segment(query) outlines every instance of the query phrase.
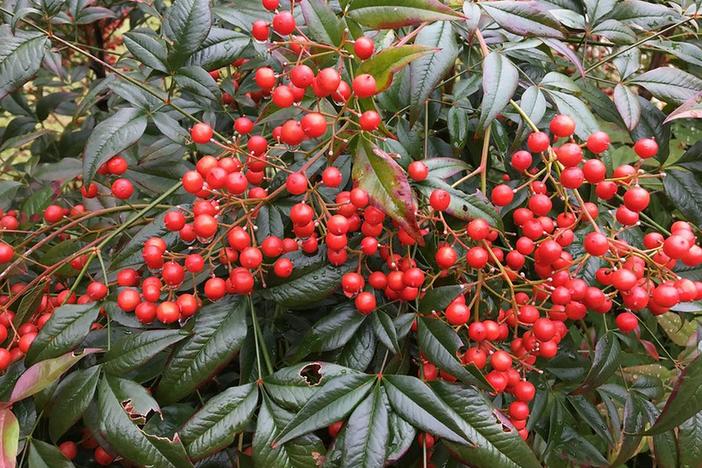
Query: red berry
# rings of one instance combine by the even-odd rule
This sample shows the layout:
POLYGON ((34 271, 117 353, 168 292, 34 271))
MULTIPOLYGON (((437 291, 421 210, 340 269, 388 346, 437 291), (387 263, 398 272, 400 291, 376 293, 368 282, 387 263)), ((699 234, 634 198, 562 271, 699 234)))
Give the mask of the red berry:
POLYGON ((323 171, 322 176, 322 180, 325 186, 329 187, 334 188, 338 187, 341 183, 343 178, 341 171, 337 168, 332 166, 329 166, 323 171))
POLYGON ((335 69, 331 68, 325 68, 320 70, 315 80, 317 85, 322 91, 328 95, 332 93, 337 90, 341 81, 341 76, 335 69))
POLYGON ((317 138, 325 134, 327 127, 327 123, 325 117, 321 114, 316 112, 312 112, 307 114, 301 119, 301 123, 302 129, 307 136, 311 138, 317 138))
POLYGON ((295 29, 296 25, 294 17, 289 11, 282 11, 274 15, 272 23, 273 28, 278 34, 283 35, 288 35, 292 33, 295 29))
POLYGON ((273 103, 277 106, 282 108, 286 108, 291 106, 295 102, 295 98, 291 90, 288 86, 282 85, 283 86, 278 86, 273 90, 271 98, 273 103))
POLYGON ((61 220, 64 216, 65 212, 63 208, 57 205, 49 205, 44 211, 43 215, 44 219, 47 223, 55 223, 61 220))
POLYGON ((364 60, 368 58, 373 54, 375 45, 372 39, 365 36, 361 36, 355 40, 354 45, 354 53, 359 59, 364 60))
POLYGON ((362 130, 367 131, 373 131, 377 129, 380 123, 380 117, 378 113, 374 111, 370 110, 362 113, 359 119, 359 123, 362 130))
POLYGON ((275 73, 271 68, 267 67, 262 67, 257 69, 255 73, 255 81, 258 86, 263 89, 272 89, 276 82, 276 78, 275 73))
POLYGON ((552 119, 550 123, 550 130, 552 134, 558 137, 569 137, 574 133, 576 125, 573 119, 565 115, 559 114, 552 119))
POLYGON ((546 151, 550 145, 550 141, 549 137, 546 133, 542 132, 533 132, 528 136, 527 143, 530 152, 535 153, 540 153, 546 151))
POLYGON ((658 152, 658 145, 656 141, 652 138, 643 138, 636 141, 634 146, 634 150, 639 157, 643 159, 653 158, 658 152))
POLYGON ((200 144, 205 144, 209 142, 213 135, 213 130, 208 124, 200 122, 195 124, 190 131, 191 136, 194 142, 200 144))
POLYGON ((618 315, 615 319, 616 325, 621 331, 625 333, 629 333, 633 331, 638 328, 638 319, 636 315, 630 312, 623 312, 618 315))
POLYGON ((527 151, 521 150, 516 152, 512 155, 511 162, 512 167, 516 170, 521 172, 527 169, 531 166, 533 160, 532 155, 527 151))
POLYGON ((292 146, 296 146, 300 144, 305 138, 305 133, 301 125, 298 121, 292 120, 287 120, 283 125, 281 131, 281 141, 286 144, 292 146))
POLYGON ((360 292, 356 297, 354 301, 355 305, 357 309, 361 314, 366 315, 370 314, 376 308, 377 304, 376 299, 373 293, 369 292, 360 292))
POLYGON ((376 94, 376 82, 373 76, 369 74, 363 74, 358 76, 353 80, 352 84, 352 88, 353 92, 357 97, 362 98, 367 98, 372 96, 376 94))
POLYGON ((77 446, 74 441, 66 441, 59 444, 59 449, 63 456, 69 460, 73 460, 77 455, 78 451, 77 446))
POLYGON ((125 200, 131 197, 134 191, 133 185, 130 180, 123 178, 119 178, 114 181, 111 187, 112 194, 118 199, 125 200))
POLYGON ((274 264, 274 271, 275 275, 281 278, 285 278, 289 277, 292 273, 293 269, 293 265, 292 261, 287 258, 279 258, 274 264))
POLYGON ((424 162, 420 161, 414 161, 408 165, 408 175, 415 181, 420 181, 424 180, 428 177, 429 171, 428 167, 424 162))
POLYGON ((305 65, 296 65, 290 72, 290 79, 293 85, 297 87, 302 89, 306 88, 312 84, 314 80, 314 72, 309 66, 305 65))
POLYGON ((456 250, 449 246, 441 246, 437 251, 435 255, 435 259, 438 266, 442 269, 448 269, 456 263, 457 259, 457 255, 456 250))
POLYGON ((14 255, 14 251, 13 247, 6 243, 0 241, 0 264, 9 263, 12 259, 14 255))
POLYGON ((258 41, 262 42, 268 40, 270 32, 268 23, 262 20, 257 20, 252 23, 251 32, 252 36, 258 41))
POLYGON ((262 0, 262 6, 267 10, 271 11, 275 11, 279 6, 279 0, 262 0))
POLYGON ((437 211, 444 211, 448 208, 450 204, 451 198, 450 194, 446 191, 441 189, 434 189, 430 195, 430 204, 433 209, 437 211))
POLYGON ((491 193, 491 198, 493 203, 498 206, 505 206, 512 202, 514 196, 514 192, 512 188, 505 184, 501 184, 494 187, 491 193))
POLYGON ((595 154, 600 154, 607 150, 610 144, 610 138, 608 134, 602 131, 598 131, 588 136, 587 145, 588 150, 595 154))
POLYGON ((288 175, 286 182, 286 187, 287 191, 293 195, 299 195, 304 194, 307 188, 308 184, 307 179, 305 175, 299 172, 295 172, 288 175))

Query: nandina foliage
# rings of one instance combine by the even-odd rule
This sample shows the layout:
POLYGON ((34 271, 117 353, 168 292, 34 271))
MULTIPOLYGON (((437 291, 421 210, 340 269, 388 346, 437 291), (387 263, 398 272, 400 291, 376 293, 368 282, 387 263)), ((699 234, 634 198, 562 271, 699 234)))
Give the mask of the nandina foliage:
POLYGON ((702 368, 698 314, 702 313, 702 145, 699 141, 702 88, 698 2, 622 0, 463 1, 459 0, 176 0, 169 2, 10 0, 3 3, 0 49, 0 163, 0 467, 138 466, 381 467, 698 466, 702 457, 702 368))

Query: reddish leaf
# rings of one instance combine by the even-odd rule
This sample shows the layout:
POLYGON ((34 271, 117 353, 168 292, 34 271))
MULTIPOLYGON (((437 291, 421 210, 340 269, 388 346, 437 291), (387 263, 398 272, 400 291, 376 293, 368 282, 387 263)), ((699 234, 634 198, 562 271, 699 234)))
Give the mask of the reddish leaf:
POLYGON ((17 419, 10 409, 4 408, 0 410, 0 468, 14 468, 16 464, 17 453, 19 437, 19 425, 17 419))
POLYGON ((416 216, 417 204, 404 170, 395 162, 389 154, 364 140, 358 140, 353 166, 352 176, 355 184, 368 193, 372 203, 384 211, 421 245, 425 244, 417 223, 416 216))

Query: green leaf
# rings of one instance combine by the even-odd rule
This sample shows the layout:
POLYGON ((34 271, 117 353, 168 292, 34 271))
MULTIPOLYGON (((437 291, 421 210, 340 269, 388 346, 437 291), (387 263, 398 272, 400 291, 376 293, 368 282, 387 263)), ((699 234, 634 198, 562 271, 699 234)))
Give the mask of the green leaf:
POLYGON ((218 102, 221 95, 221 92, 215 80, 202 68, 198 66, 186 66, 179 69, 174 78, 177 84, 184 90, 190 92, 196 96, 218 102))
POLYGON ((164 211, 147 224, 142 227, 139 231, 130 238, 128 242, 115 253, 110 264, 110 270, 115 271, 125 267, 138 265, 139 263, 143 262, 142 251, 145 242, 150 238, 155 237, 159 237, 163 239, 167 246, 173 245, 178 238, 178 234, 167 230, 164 221, 166 212, 164 211))
POLYGON ((671 167, 666 170, 666 174, 662 181, 668 198, 679 211, 698 226, 702 224, 702 212, 699 208, 702 204, 702 186, 699 173, 676 167, 671 167))
POLYGON ((443 311, 458 295, 462 293, 465 289, 463 285, 448 285, 446 286, 432 287, 426 292, 424 296, 420 298, 417 309, 421 313, 427 313, 443 311))
POLYGON ((371 362, 377 346, 377 340, 373 331, 371 321, 364 321, 362 325, 353 336, 349 342, 342 349, 337 359, 339 365, 362 371, 366 369, 371 362))
POLYGON ((15 35, 7 34, 3 36, 2 45, 0 45, 0 99, 17 90, 36 74, 40 67, 45 53, 48 40, 46 36, 39 32, 18 31, 15 35))
POLYGON ((284 444, 273 447, 273 443, 279 433, 292 419, 294 415, 281 408, 268 398, 264 392, 257 420, 256 429, 253 436, 253 459, 256 466, 271 468, 317 468, 317 457, 324 455, 325 447, 321 440, 313 434, 307 434, 291 440, 284 444))
POLYGON ((12 205, 15 195, 18 190, 22 185, 21 183, 16 181, 10 180, 2 180, 0 183, 0 209, 7 210, 12 205))
POLYGON ((558 21, 537 1, 492 1, 478 4, 489 15, 503 28, 511 33, 523 36, 550 37, 559 39, 564 37, 558 21))
POLYGON ((16 466, 18 448, 20 431, 18 420, 9 408, 0 408, 0 465, 4 468, 11 468, 16 466))
POLYGON ((141 385, 131 380, 114 376, 106 375, 105 378, 108 382, 115 395, 129 415, 131 420, 137 424, 142 425, 146 423, 146 418, 151 412, 159 413, 158 418, 163 418, 161 409, 157 402, 150 394, 150 389, 148 390, 141 385))
POLYGON ((320 0, 303 0, 300 6, 307 26, 308 36, 324 44, 340 46, 342 42, 344 26, 328 4, 320 0))
POLYGON ((372 315, 371 321, 374 331, 380 342, 394 354, 398 353, 399 347, 397 333, 392 319, 383 310, 377 310, 372 315))
POLYGON ((357 74, 369 74, 373 76, 376 82, 376 88, 377 92, 383 91, 389 87, 392 82, 393 75, 412 62, 431 52, 434 49, 421 45, 403 45, 403 46, 387 48, 374 55, 369 59, 363 62, 358 69, 357 74))
POLYGON ((441 189, 447 191, 450 195, 450 202, 446 213, 460 220, 469 221, 476 218, 482 218, 492 226, 499 230, 503 229, 502 219, 497 212, 495 208, 481 193, 476 191, 474 194, 468 194, 460 190, 453 188, 448 184, 438 179, 436 179, 431 176, 417 185, 418 189, 428 197, 434 189, 441 189))
POLYGON ((338 267, 329 264, 326 258, 326 251, 322 248, 316 255, 309 257, 300 252, 294 252, 285 256, 292 261, 294 268, 292 275, 284 280, 278 280, 272 279, 267 288, 260 291, 261 296, 275 301, 290 308, 297 308, 317 302, 327 297, 338 290, 342 276, 356 267, 350 262, 338 267))
POLYGON ((349 375, 362 375, 358 371, 335 364, 319 362, 305 362, 281 369, 271 375, 264 377, 264 385, 268 394, 276 404, 290 410, 297 411, 305 405, 317 392, 323 386, 337 377, 349 375))
POLYGON ((409 87, 410 122, 416 121, 426 101, 440 82, 452 68, 459 53, 460 49, 450 22, 446 21, 439 21, 424 27, 417 35, 414 42, 415 46, 424 46, 435 50, 435 52, 418 58, 411 63, 408 72, 404 75, 403 86, 409 87))
POLYGON ((345 432, 343 465, 361 468, 368 468, 383 467, 385 463, 386 448, 389 437, 389 425, 387 397, 381 385, 377 382, 373 389, 363 402, 358 405, 349 418, 345 432))
POLYGON ((630 90, 630 88, 620 83, 615 86, 613 97, 618 111, 627 127, 631 132, 638 124, 641 114, 641 108, 638 100, 638 96, 630 90))
POLYGON ((248 329, 246 319, 247 301, 238 296, 237 300, 223 300, 207 305, 201 309, 195 317, 191 336, 180 345, 164 370, 156 394, 161 401, 167 404, 175 402, 190 394, 197 388, 208 380, 233 359, 243 343, 248 329))
POLYGON ((416 431, 414 427, 398 415, 393 411, 389 411, 389 433, 386 457, 388 463, 392 463, 402 458, 415 440, 416 431))
POLYGON ((132 422, 122 406, 108 380, 104 378, 99 382, 97 408, 100 433, 109 443, 112 448, 121 456, 139 465, 147 465, 169 468, 192 467, 184 447, 177 434, 173 440, 147 434, 132 422))
POLYGON ((285 233, 284 216, 280 209, 273 205, 266 204, 261 207, 256 218, 257 222, 256 238, 258 242, 262 242, 266 237, 273 236, 283 238, 285 233))
POLYGON ((47 443, 36 439, 32 438, 29 447, 28 457, 27 461, 30 468, 70 468, 75 466, 72 462, 67 459, 56 446, 47 443))
POLYGON ((592 362, 591 367, 585 379, 581 385, 573 394, 582 393, 594 389, 605 383, 616 370, 620 362, 620 353, 621 347, 615 332, 609 331, 600 338, 596 345, 592 362))
POLYGON ((352 339, 367 317, 359 313, 351 303, 342 303, 333 309, 316 323, 312 327, 305 335, 302 339, 297 350, 293 354, 291 361, 298 361, 311 353, 330 351, 343 347, 352 339))
POLYGON ((594 404, 581 395, 568 396, 568 400, 581 418, 581 420, 588 424, 600 438, 608 443, 610 447, 614 445, 614 441, 612 435, 606 422, 594 404))
POLYGON ((45 292, 45 285, 40 283, 35 286, 22 296, 21 300, 12 321, 13 325, 17 327, 24 323, 37 311, 37 307, 40 305, 45 292))
POLYGON ((492 52, 483 60, 483 75, 482 79, 483 87, 483 98, 481 106, 481 113, 480 122, 484 129, 491 125, 493 120, 505 107, 509 102, 517 88, 519 77, 519 73, 517 69, 508 58, 497 52, 492 52))
POLYGON ((100 350, 96 349, 86 349, 81 354, 69 353, 59 357, 42 361, 28 368, 19 378, 15 384, 10 397, 10 402, 16 402, 33 395, 43 390, 51 385, 64 373, 84 357, 100 350))
MULTIPOLYGON (((468 138, 468 126, 469 118, 468 113, 464 108, 453 106, 448 110, 447 121, 448 129, 452 145, 456 148, 461 148, 465 145, 468 138)), ((451 176, 442 177, 435 173, 431 173, 433 177, 444 179, 451 176)), ((434 159, 451 159, 449 158, 433 158, 425 161, 425 163, 434 159)))
POLYGON ((36 337, 26 355, 26 362, 30 365, 39 361, 59 356, 77 347, 88 334, 93 323, 97 318, 99 311, 98 303, 80 305, 66 304, 56 309, 36 337))
POLYGON ((591 134, 599 130, 599 126, 595 118, 592 113, 584 102, 575 96, 559 91, 551 90, 547 90, 546 93, 555 103, 558 109, 559 113, 567 115, 574 119, 576 123, 576 127, 575 134, 584 140, 591 134))
POLYGON ((431 362, 460 380, 467 384, 489 389, 489 385, 478 369, 471 365, 467 368, 462 365, 457 356, 458 349, 464 345, 457 333, 449 326, 441 320, 430 317, 417 317, 418 331, 418 344, 425 357, 431 362))
MULTIPOLYGON (((530 86, 523 92, 520 102, 520 106, 534 124, 538 125, 545 115, 547 103, 543 92, 536 86, 530 86)), ((525 121, 521 124, 525 129, 525 121)))
POLYGON ((229 65, 236 59, 251 41, 250 35, 239 32, 217 27, 212 27, 208 36, 202 44, 189 59, 187 63, 191 65, 197 65, 207 70, 211 70, 229 65))
POLYGON ((383 384, 392 408, 404 419, 414 426, 425 431, 451 441, 463 444, 468 442, 468 436, 461 426, 460 419, 457 414, 453 411, 423 382, 415 377, 403 375, 383 375, 383 384))
POLYGON ((678 435, 679 459, 679 467, 693 468, 702 457, 702 412, 698 412, 695 416, 680 424, 678 435))
POLYGON ((163 30, 166 36, 171 42, 171 56, 178 65, 196 51, 207 37, 211 27, 212 19, 212 14, 210 9, 209 0, 176 0, 166 13, 163 24, 163 30))
POLYGON ((365 26, 375 29, 394 29, 404 26, 418 24, 422 22, 447 21, 461 19, 462 15, 436 0, 351 0, 347 12, 348 17, 365 26))
POLYGON ((642 86, 658 98, 666 102, 681 103, 695 97, 702 91, 702 79, 698 78, 691 74, 677 68, 661 67, 649 71, 635 77, 629 82, 642 86))
POLYGON ((587 16, 588 24, 593 25, 598 23, 600 19, 610 14, 617 2, 616 0, 584 0, 587 16))
POLYGON ((99 366, 94 366, 87 369, 77 370, 69 374, 59 385, 55 392, 49 414, 49 433, 53 441, 58 441, 65 432, 78 421, 92 400, 98 383, 101 370, 99 366))
POLYGON ((154 35, 144 32, 137 31, 128 32, 124 34, 124 44, 133 56, 145 65, 156 70, 166 73, 168 72, 167 64, 167 50, 165 44, 154 35))
POLYGON ((376 146, 372 146, 364 140, 357 140, 356 152, 353 160, 352 177, 356 185, 367 192, 372 202, 380 208, 421 245, 425 244, 416 219, 417 204, 404 170, 385 152, 376 146))
POLYGON ((655 434, 659 434, 674 428, 698 413, 702 410, 702 356, 697 356, 694 360, 683 369, 675 383, 672 391, 660 415, 654 424, 646 433, 648 435, 655 434))
POLYGON ((313 395, 310 399, 277 436, 273 446, 279 446, 295 438, 345 418, 368 393, 376 377, 363 374, 350 374, 352 375, 339 376, 330 380, 313 395))
POLYGON ((139 331, 133 334, 129 334, 122 337, 112 344, 111 348, 104 356, 104 360, 103 367, 108 374, 121 375, 146 363, 157 354, 172 345, 186 338, 187 333, 180 330, 151 330, 149 331, 139 331))
POLYGON ((642 110, 641 117, 638 125, 630 134, 633 142, 641 138, 655 137, 659 147, 658 155, 655 157, 659 161, 665 161, 669 154, 670 147, 671 130, 670 125, 664 125, 666 114, 650 101, 640 96, 638 97, 642 110))
POLYGON ((661 27, 680 21, 682 18, 676 11, 664 5, 641 0, 624 0, 617 2, 617 6, 613 13, 613 18, 617 19, 627 24, 637 26, 644 30, 655 30, 661 27))
POLYGON ((528 445, 521 439, 516 430, 506 430, 500 418, 498 411, 484 394, 474 388, 455 385, 440 381, 432 382, 432 388, 438 397, 442 399, 449 408, 459 416, 458 421, 463 432, 467 435, 468 445, 460 445, 453 442, 447 441, 451 451, 455 453, 463 460, 472 466, 493 468, 491 467, 537 468, 541 465, 528 445))
POLYGON ((637 37, 634 31, 623 22, 611 19, 606 20, 601 22, 594 27, 591 32, 594 35, 599 35, 604 37, 616 44, 630 44, 636 41, 637 37))
POLYGON ((628 393, 624 407, 623 422, 623 433, 621 442, 616 459, 612 462, 612 466, 616 466, 624 463, 630 458, 635 455, 643 437, 642 434, 646 420, 646 413, 640 397, 633 393, 628 393))
POLYGON ((147 119, 142 110, 134 108, 122 108, 96 126, 87 141, 83 158, 83 179, 86 184, 91 182, 96 172, 101 165, 133 144, 141 138, 147 126, 147 119))
POLYGON ((209 399, 204 406, 189 419, 179 432, 190 458, 199 459, 224 448, 232 443, 237 433, 244 429, 253 414, 258 402, 258 388, 254 383, 241 386, 229 388, 223 392, 209 399))
MULTIPOLYGON (((439 179, 447 179, 462 172, 466 172, 470 171, 470 166, 460 159, 445 157, 439 157, 435 158, 431 158, 423 160, 424 163, 427 167, 432 177, 439 179)), ((453 108, 448 112, 450 113, 453 108)))

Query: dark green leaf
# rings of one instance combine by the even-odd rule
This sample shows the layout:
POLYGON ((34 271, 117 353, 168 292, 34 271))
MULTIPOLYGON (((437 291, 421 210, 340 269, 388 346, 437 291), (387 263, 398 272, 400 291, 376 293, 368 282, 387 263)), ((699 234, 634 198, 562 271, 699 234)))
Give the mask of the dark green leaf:
POLYGON ((417 317, 418 329, 418 344, 424 356, 431 362, 460 380, 466 384, 473 385, 488 389, 489 385, 478 369, 471 365, 468 369, 459 362, 457 355, 458 349, 463 346, 463 342, 455 331, 441 320, 430 317, 417 317))
POLYGON ((392 463, 400 459, 410 447, 415 439, 416 431, 414 427, 395 413, 394 411, 389 411, 389 432, 386 457, 388 463, 392 463))
POLYGON ((597 342, 594 353, 590 370, 585 379, 579 388, 575 393, 583 393, 596 388, 605 383, 616 370, 620 362, 620 351, 621 347, 618 338, 614 332, 610 331, 603 335, 597 342))
POLYGON ((230 65, 241 53, 250 42, 250 35, 222 28, 213 27, 205 40, 196 52, 192 55, 187 63, 191 65, 198 65, 206 70, 210 70, 230 65))
POLYGON ((393 321, 383 310, 377 310, 372 315, 372 323, 374 331, 380 342, 393 353, 397 353, 399 349, 397 334, 393 321))
POLYGON ((568 396, 568 400, 576 411, 582 420, 588 424, 595 432, 598 436, 608 443, 609 446, 613 446, 614 442, 612 435, 606 422, 596 407, 588 400, 582 396, 578 395, 568 396))
POLYGON ((616 44, 630 44, 635 42, 637 37, 633 30, 624 23, 620 21, 609 19, 601 22, 592 29, 592 34, 601 35, 616 44))
POLYGON ((218 101, 221 94, 220 90, 216 82, 203 68, 196 66, 187 66, 179 69, 174 77, 175 80, 182 89, 192 93, 196 96, 214 101, 218 101))
POLYGON ((74 467, 74 464, 65 457, 57 447, 33 438, 30 441, 27 461, 30 468, 69 468, 74 467))
POLYGON ((257 424, 253 439, 253 458, 256 466, 275 468, 317 468, 317 458, 324 455, 325 447, 321 440, 313 434, 304 435, 277 446, 272 446, 278 434, 293 419, 293 414, 279 407, 264 394, 257 420, 257 424))
POLYGON ((376 29, 391 29, 426 22, 455 20, 461 18, 460 14, 436 0, 351 0, 347 12, 348 16, 355 21, 365 26, 376 29))
POLYGON ((145 32, 135 31, 131 31, 124 34, 124 44, 131 53, 136 58, 145 65, 156 70, 166 73, 168 72, 167 65, 167 50, 165 44, 159 40, 156 36, 145 32))
POLYGON ((77 347, 87 335, 99 312, 98 304, 92 304, 76 305, 68 304, 61 306, 54 311, 46 324, 41 329, 32 344, 26 355, 26 362, 30 365, 41 360, 57 357, 77 347))
POLYGON ((403 375, 383 375, 383 384, 392 408, 404 419, 416 427, 430 433, 460 444, 465 444, 469 439, 462 427, 459 416, 452 410, 423 382, 415 377, 403 375))
POLYGON ((452 68, 460 51, 455 34, 449 21, 439 21, 424 27, 416 36, 414 44, 434 49, 433 53, 420 57, 413 61, 403 79, 403 86, 407 86, 409 91, 410 121, 414 122, 424 108, 424 104, 440 82, 452 68))
POLYGON ((481 114, 480 121, 483 128, 487 128, 491 124, 493 120, 504 108, 507 105, 517 89, 519 74, 517 69, 508 58, 501 54, 496 52, 492 52, 487 56, 483 62, 483 98, 481 106, 481 114))
POLYGON ((618 111, 627 127, 631 132, 638 124, 641 114, 641 108, 638 100, 638 96, 631 91, 628 87, 620 83, 615 86, 613 97, 618 111))
POLYGON ((181 63, 197 50, 207 37, 211 27, 212 17, 209 0, 176 0, 168 10, 164 19, 163 30, 166 36, 171 42, 171 55, 177 63, 181 63))
POLYGON ((180 330, 151 330, 149 331, 139 331, 133 334, 129 334, 122 337, 112 344, 111 349, 105 354, 103 367, 108 374, 121 375, 144 364, 157 354, 172 345, 186 338, 187 334, 180 330))
POLYGON ((258 387, 254 384, 248 384, 243 386, 230 388, 219 394, 209 399, 205 405, 189 419, 179 432, 190 456, 195 459, 200 459, 229 445, 233 442, 237 432, 243 430, 253 414, 258 402, 258 387))
POLYGON ((679 104, 692 98, 702 92, 702 80, 689 73, 682 70, 668 67, 661 67, 649 71, 637 76, 629 82, 642 86, 652 93, 653 95, 666 102, 678 103, 679 104))
POLYGON ((371 321, 364 321, 360 328, 356 332, 348 343, 342 349, 338 357, 338 361, 339 365, 362 371, 366 369, 371 362, 377 346, 377 340, 373 331, 371 321))
POLYGON ((156 394, 163 403, 173 403, 188 395, 214 375, 220 369, 227 365, 234 357, 239 350, 247 334, 247 324, 246 320, 247 302, 241 296, 236 300, 222 300, 203 307, 196 316, 191 336, 179 346, 164 371, 156 394))
POLYGON ((36 312, 37 308, 41 303, 45 290, 45 285, 40 283, 35 286, 22 296, 21 300, 12 321, 15 327, 19 327, 24 323, 36 312))
POLYGON ((39 69, 46 50, 47 38, 43 33, 31 31, 17 31, 16 35, 8 34, 4 35, 0 49, 0 99, 17 90, 35 74, 39 69))
MULTIPOLYGON (((453 106, 448 110, 447 121, 448 129, 452 145, 457 148, 462 148, 466 143, 468 136, 468 125, 469 117, 467 111, 460 107, 453 106)), ((443 179, 451 176, 442 177, 433 171, 432 171, 432 176, 443 179)), ((425 162, 432 161, 435 159, 451 159, 447 158, 433 158, 425 161, 425 162)))
POLYGON ((536 36, 541 37, 564 38, 563 34, 560 29, 560 23, 544 9, 541 3, 536 1, 494 1, 479 4, 500 26, 510 32, 523 36, 536 36))
POLYGON ((362 374, 350 374, 352 375, 339 376, 330 380, 316 392, 295 416, 277 436, 274 447, 285 443, 297 437, 345 418, 368 393, 376 377, 362 374))
POLYGON ((680 372, 680 374, 674 385, 673 390, 656 422, 645 434, 658 434, 669 430, 677 426, 698 413, 702 410, 702 356, 698 356, 680 372))
POLYGON ((134 108, 122 108, 96 126, 86 144, 83 159, 83 179, 86 184, 91 182, 98 168, 112 157, 118 154, 139 140, 147 127, 147 118, 141 110, 134 108))
POLYGON ((584 140, 591 134, 599 130, 599 126, 594 116, 585 103, 580 99, 570 94, 559 91, 551 90, 547 90, 547 94, 555 103, 560 113, 567 115, 574 119, 576 123, 576 127, 575 134, 584 140))
POLYGON ((444 286, 434 287, 428 290, 423 297, 421 297, 417 308, 420 313, 429 313, 442 311, 465 289, 463 285, 450 285, 444 286))
POLYGON ((367 192, 371 200, 394 220, 411 236, 422 246, 424 242, 416 219, 417 204, 405 172, 391 156, 377 147, 373 147, 364 140, 357 140, 356 152, 353 160, 352 177, 357 186, 367 192))
POLYGON ((480 467, 495 467, 536 468, 541 465, 527 444, 521 439, 516 430, 506 430, 497 409, 493 405, 482 393, 471 387, 452 385, 442 381, 437 381, 431 384, 436 394, 459 416, 458 420, 462 431, 466 434, 470 445, 464 445, 448 442, 452 451, 458 454, 460 458, 473 466, 480 467))
POLYGON ((23 185, 16 181, 10 180, 4 180, 0 182, 0 209, 7 210, 12 204, 17 190, 23 185))
POLYGON ((298 361, 311 353, 321 352, 333 350, 340 348, 347 344, 354 336, 367 317, 359 313, 351 303, 343 303, 333 309, 326 315, 319 320, 307 333, 303 338, 298 348, 293 354, 292 360, 298 361))
POLYGON ((702 412, 698 412, 695 416, 680 424, 678 436, 679 455, 679 467, 693 468, 702 458, 702 412))
POLYGON ((139 465, 148 465, 169 468, 191 467, 192 463, 189 460, 184 447, 177 435, 172 440, 162 437, 149 435, 145 433, 131 421, 129 416, 125 411, 107 379, 103 378, 99 383, 97 408, 98 412, 98 423, 101 434, 109 443, 112 448, 123 457, 139 465))
POLYGON ((348 419, 344 444, 344 466, 351 466, 361 468, 382 468, 385 464, 386 447, 389 436, 389 425, 387 397, 381 385, 377 382, 373 389, 363 402, 359 404, 348 419))
POLYGON ((642 0, 624 0, 617 2, 617 6, 613 13, 613 17, 627 24, 634 25, 646 30, 654 30, 667 25, 672 24, 683 18, 674 10, 664 5, 642 0))
POLYGON ((613 467, 624 463, 635 454, 643 437, 642 432, 647 419, 645 410, 640 397, 631 392, 627 397, 624 408, 623 421, 623 434, 622 439, 616 459, 612 463, 613 467))
POLYGON ((358 70, 357 74, 369 74, 373 76, 376 82, 376 88, 378 92, 384 91, 391 85, 394 74, 413 61, 431 52, 431 48, 420 45, 403 45, 403 46, 387 48, 381 51, 362 63, 358 70))
MULTIPOLYGON (((446 179, 465 171, 466 172, 470 171, 470 166, 463 161, 459 159, 444 157, 439 157, 422 160, 428 168, 432 177, 440 179, 446 179)), ((449 109, 449 115, 450 113, 454 108, 449 109)), ((451 124, 449 121, 449 128, 451 124)))
POLYGON ((92 400, 99 380, 100 372, 100 366, 94 366, 87 369, 77 370, 69 374, 59 385, 55 392, 49 414, 49 432, 52 440, 57 441, 71 426, 77 422, 92 400))
POLYGON ((116 270, 130 266, 136 265, 144 261, 141 252, 146 241, 150 238, 155 237, 159 237, 163 239, 167 246, 171 246, 178 238, 177 233, 170 232, 166 229, 164 220, 166 211, 157 216, 150 222, 142 227, 124 246, 119 249, 112 258, 112 262, 110 266, 110 270, 116 270))
POLYGON ((306 23, 309 37, 325 44, 340 46, 342 41, 343 30, 344 26, 328 4, 321 0, 303 0, 300 6, 306 23))
POLYGON ((699 208, 702 203, 702 187, 699 174, 688 170, 675 167, 671 167, 666 170, 666 175, 663 179, 663 184, 669 199, 680 212, 698 225, 702 225, 702 213, 699 208))

